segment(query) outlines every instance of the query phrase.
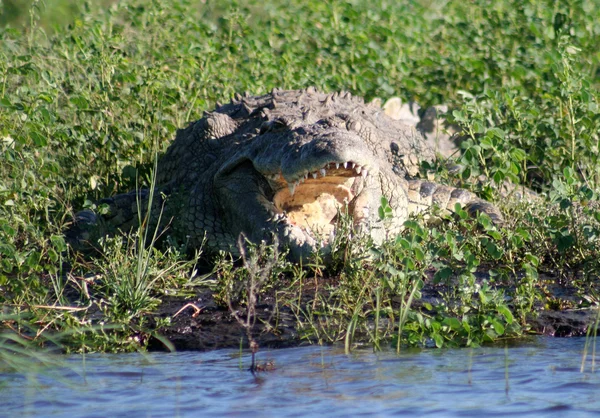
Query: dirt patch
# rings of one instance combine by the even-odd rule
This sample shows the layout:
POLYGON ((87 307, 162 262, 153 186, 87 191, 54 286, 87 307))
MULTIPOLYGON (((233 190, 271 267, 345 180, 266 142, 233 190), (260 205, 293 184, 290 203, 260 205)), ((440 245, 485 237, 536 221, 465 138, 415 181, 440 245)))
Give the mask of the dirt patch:
MULTIPOLYGON (((171 318, 170 325, 157 328, 158 333, 169 340, 177 350, 210 350, 214 349, 248 347, 248 341, 246 331, 236 320, 224 304, 217 304, 210 289, 199 289, 194 297, 189 298, 175 297, 167 297, 150 319, 150 325, 155 326, 160 319, 171 318)), ((282 348, 317 343, 313 335, 307 332, 310 327, 315 325, 306 323, 288 307, 279 307, 274 292, 266 295, 262 295, 256 308, 257 316, 252 336, 261 347, 282 348)), ((593 324, 598 313, 594 308, 578 309, 548 310, 542 306, 538 306, 535 313, 528 318, 531 333, 559 337, 585 336, 589 326, 593 324)), ((427 282, 422 290, 422 298, 413 304, 413 309, 424 309, 425 302, 434 306, 441 301, 440 291, 444 291, 442 286, 427 282)), ((335 279, 326 279, 314 283, 312 288, 304 289, 301 306, 306 306, 311 303, 317 291, 322 295, 335 279)), ((551 288, 553 295, 568 302, 576 299, 575 290, 563 285, 556 285, 551 288)), ((150 339, 149 350, 164 350, 165 346, 158 339, 150 339)), ((487 275, 481 272, 478 276, 478 281, 486 280, 487 275)), ((239 313, 245 314, 245 308, 241 305, 239 313)), ((356 335, 355 342, 360 342, 360 336, 356 335)))
MULTIPOLYGON (((156 330, 165 337, 174 345, 177 350, 209 350, 223 348, 248 347, 246 332, 225 306, 220 306, 215 302, 212 292, 208 289, 199 290, 195 298, 167 297, 153 317, 154 323, 160 318, 171 317, 171 325, 156 330), (200 309, 195 309, 192 305, 200 309)), ((287 309, 278 310, 273 296, 265 296, 257 306, 257 319, 252 334, 261 347, 282 347, 297 346, 302 342, 296 329, 296 317, 287 309)), ((150 342, 149 349, 164 350, 164 345, 154 338, 150 342)))

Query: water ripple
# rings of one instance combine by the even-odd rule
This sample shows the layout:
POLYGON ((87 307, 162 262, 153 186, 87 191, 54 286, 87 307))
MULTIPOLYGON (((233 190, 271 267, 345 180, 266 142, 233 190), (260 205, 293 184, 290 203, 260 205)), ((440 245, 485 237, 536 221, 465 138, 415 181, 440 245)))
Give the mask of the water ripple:
POLYGON ((580 374, 584 340, 538 338, 534 342, 507 348, 489 347, 449 350, 408 350, 399 354, 392 351, 375 353, 369 350, 359 350, 348 356, 336 347, 309 347, 259 352, 260 361, 274 359, 277 369, 254 376, 247 371, 250 356, 228 350, 200 353, 194 352, 115 355, 70 356, 67 360, 68 366, 38 375, 13 373, 0 375, 0 416, 90 417, 181 417, 202 415, 299 417, 320 414, 331 416, 483 416, 490 417, 507 415, 557 417, 568 415, 593 416, 600 411, 600 376, 589 369, 580 374))

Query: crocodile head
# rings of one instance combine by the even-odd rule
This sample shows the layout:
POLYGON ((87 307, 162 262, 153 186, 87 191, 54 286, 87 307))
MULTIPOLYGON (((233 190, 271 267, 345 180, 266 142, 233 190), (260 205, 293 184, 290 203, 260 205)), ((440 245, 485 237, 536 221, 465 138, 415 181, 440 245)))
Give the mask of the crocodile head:
MULTIPOLYGON (((317 117, 294 118, 274 115, 263 111, 263 122, 255 136, 220 167, 214 178, 215 189, 225 223, 233 236, 243 233, 253 241, 268 239, 269 234, 275 234, 281 244, 289 249, 292 260, 303 259, 320 247, 327 248, 335 234, 337 218, 341 212, 352 216, 355 227, 368 229, 369 234, 376 240, 383 240, 383 226, 378 217, 378 209, 385 188, 398 200, 405 199, 404 179, 382 169, 376 148, 370 146, 360 123, 346 114, 331 112, 316 112, 317 117)), ((396 216, 399 221, 407 216, 396 216)), ((394 205, 401 208, 407 205, 394 205)))

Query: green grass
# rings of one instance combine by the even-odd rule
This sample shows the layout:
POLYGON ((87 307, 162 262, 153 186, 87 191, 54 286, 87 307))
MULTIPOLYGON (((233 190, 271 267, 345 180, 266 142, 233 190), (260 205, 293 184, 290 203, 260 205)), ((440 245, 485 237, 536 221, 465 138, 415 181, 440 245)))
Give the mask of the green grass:
MULTIPOLYGON (((62 343, 72 350, 131 350, 138 346, 128 337, 140 334, 146 314, 165 292, 178 292, 201 283, 189 274, 191 267, 174 248, 169 253, 113 242, 104 257, 85 263, 67 251, 62 232, 74 211, 102 197, 136 188, 137 178, 149 180, 156 149, 165 150, 177 129, 237 92, 264 93, 274 87, 301 88, 313 85, 328 92, 343 89, 370 98, 398 96, 425 106, 446 103, 452 108, 452 120, 463 129, 460 176, 451 179, 443 165, 428 168, 441 178, 474 189, 487 198, 497 197, 496 188, 505 178, 547 195, 547 201, 533 205, 506 203, 507 228, 497 229, 487 221, 451 220, 444 226, 428 229, 411 222, 405 235, 379 249, 364 241, 357 251, 342 243, 335 266, 324 271, 318 259, 308 274, 292 267, 278 271, 298 284, 308 276, 340 275, 339 286, 318 299, 309 311, 296 305, 298 315, 309 322, 330 315, 320 333, 322 341, 346 339, 348 329, 356 336, 373 318, 390 320, 397 328, 378 327, 373 340, 392 337, 402 322, 402 343, 475 344, 521 333, 533 305, 564 306, 567 302, 548 298, 538 272, 548 271, 579 290, 583 306, 598 302, 600 214, 595 204, 600 190, 599 158, 600 10, 595 1, 477 1, 473 2, 301 1, 285 6, 276 1, 226 1, 175 0, 171 2, 128 0, 97 2, 3 0, 0 4, 0 212, 0 300, 7 311, 24 323, 36 323, 44 333, 71 331, 62 343), (449 304, 416 312, 407 308, 419 300, 419 283, 432 273, 449 300, 461 300, 463 308, 449 304), (483 266, 490 266, 491 281, 482 287, 473 274, 483 266), (112 328, 98 331, 99 322, 90 320, 95 309, 101 311, 112 328), (498 288, 510 281, 510 310, 498 288), (370 261, 351 256, 372 249, 370 261), (103 271, 100 283, 84 277, 103 271), (86 308, 78 311, 56 310, 60 306, 86 308), (67 275, 66 264, 76 269, 67 275)), ((248 275, 230 264, 231 276, 240 280, 248 275)))

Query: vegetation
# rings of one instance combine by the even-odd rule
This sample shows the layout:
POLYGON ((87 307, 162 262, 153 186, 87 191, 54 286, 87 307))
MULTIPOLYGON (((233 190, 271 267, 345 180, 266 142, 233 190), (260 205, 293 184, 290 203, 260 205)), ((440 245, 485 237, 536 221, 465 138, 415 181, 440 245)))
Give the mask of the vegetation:
MULTIPOLYGON (((594 0, 465 2, 425 1, 301 1, 283 5, 276 1, 126 0, 103 1, 33 0, 26 2, 2 0, 0 6, 0 300, 2 304, 0 358, 16 341, 80 351, 142 349, 151 333, 146 320, 165 295, 190 295, 196 287, 210 284, 223 305, 252 302, 260 292, 272 292, 297 315, 304 336, 319 342, 367 340, 377 347, 392 339, 398 348, 404 345, 473 345, 524 334, 533 310, 598 304, 600 213, 599 209, 600 85, 600 10, 594 0), (166 148, 178 128, 240 91, 265 92, 274 87, 303 88, 312 84, 325 91, 345 89, 368 98, 398 96, 425 106, 446 103, 452 109, 450 117, 463 131, 458 175, 448 173, 446 164, 422 169, 494 200, 505 180, 532 188, 543 196, 536 202, 501 201, 508 223, 499 229, 484 216, 472 220, 461 210, 441 224, 425 227, 422 219, 410 219, 403 234, 380 246, 339 233, 330 267, 325 268, 319 255, 305 268, 288 264, 282 255, 264 248, 240 265, 223 256, 211 266, 214 276, 199 274, 200 254, 190 261, 175 246, 164 249, 139 245, 151 231, 140 230, 137 237, 108 239, 102 256, 87 260, 69 251, 62 234, 74 211, 106 196, 150 184, 155 155, 166 148), (310 283, 325 283, 314 288, 312 303, 302 303, 301 296, 310 283), (569 286, 572 298, 557 297, 550 286, 569 286), (421 293, 427 283, 439 292, 435 303, 421 293), (260 276, 259 285, 238 285, 260 276), (489 279, 481 280, 480 271, 489 271, 489 279), (278 259, 264 261, 265 254, 278 259)), ((388 216, 387 203, 382 201, 380 217, 388 216)))

